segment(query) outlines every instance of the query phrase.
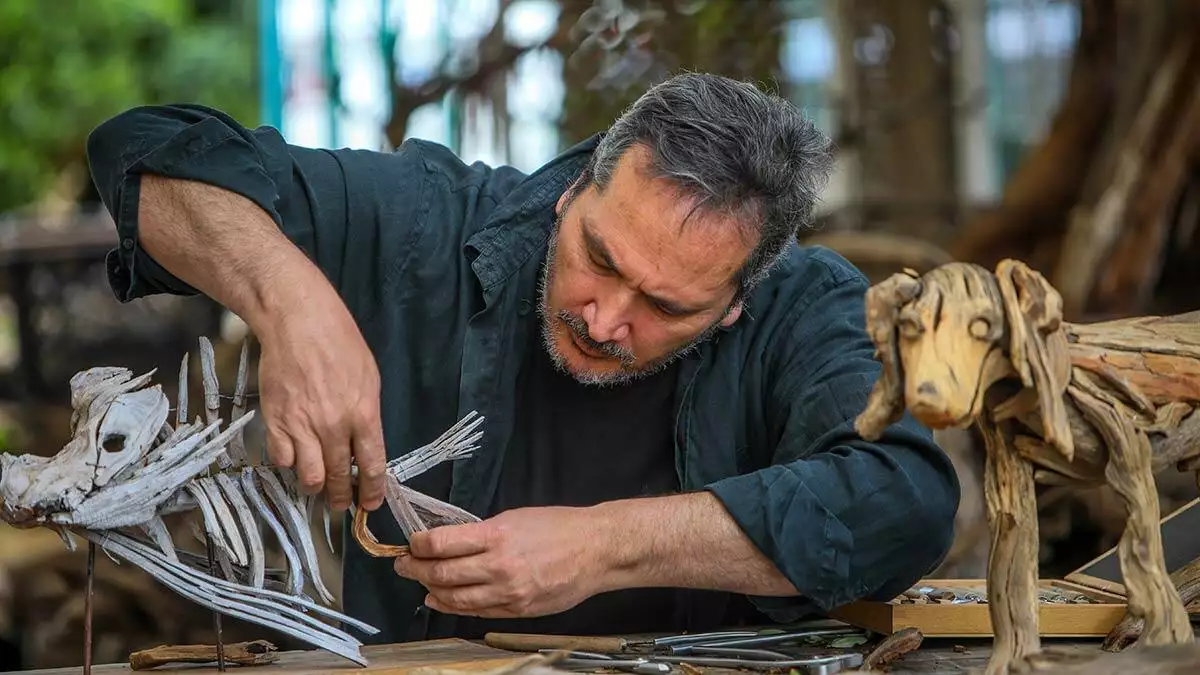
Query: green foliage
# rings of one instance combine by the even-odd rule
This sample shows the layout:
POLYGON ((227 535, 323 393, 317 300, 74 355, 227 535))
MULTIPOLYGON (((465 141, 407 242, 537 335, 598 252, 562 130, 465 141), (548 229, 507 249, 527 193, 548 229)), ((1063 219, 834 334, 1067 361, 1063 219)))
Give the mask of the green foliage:
POLYGON ((200 17, 187 0, 1 0, 0 5, 0 159, 0 212, 24 206, 40 197, 64 169, 83 160, 86 135, 106 118, 135 105, 170 102, 201 102, 219 107, 247 123, 257 122, 255 26, 246 20, 245 3, 232 0, 200 17))

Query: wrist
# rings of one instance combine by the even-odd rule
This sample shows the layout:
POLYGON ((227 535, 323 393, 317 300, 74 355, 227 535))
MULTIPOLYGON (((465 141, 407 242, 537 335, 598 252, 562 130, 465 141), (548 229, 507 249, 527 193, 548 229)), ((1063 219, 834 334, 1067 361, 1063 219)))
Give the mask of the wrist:
POLYGON ((337 293, 317 267, 298 249, 282 246, 270 254, 268 261, 262 261, 253 274, 241 275, 248 281, 243 292, 233 297, 227 306, 245 322, 261 341, 270 342, 286 335, 299 317, 319 317, 326 322, 348 312, 337 293))
POLYGON ((599 536, 590 537, 594 547, 594 556, 598 568, 596 578, 601 592, 654 585, 646 571, 653 568, 654 545, 655 538, 652 528, 648 531, 644 526, 647 517, 645 513, 639 514, 637 503, 647 500, 622 500, 603 503, 588 508, 588 516, 594 526, 592 530, 599 536))

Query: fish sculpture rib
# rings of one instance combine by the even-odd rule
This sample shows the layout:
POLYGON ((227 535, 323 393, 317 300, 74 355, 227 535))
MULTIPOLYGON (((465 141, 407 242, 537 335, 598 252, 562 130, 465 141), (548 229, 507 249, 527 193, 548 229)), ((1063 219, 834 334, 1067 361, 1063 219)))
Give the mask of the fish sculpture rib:
MULTIPOLYGON (((0 519, 15 527, 46 527, 59 533, 68 549, 75 550, 75 536, 92 543, 111 557, 140 568, 164 586, 188 600, 222 614, 273 629, 364 666, 361 643, 340 625, 372 636, 378 630, 333 608, 335 597, 323 583, 313 536, 313 512, 319 508, 327 545, 332 549, 329 508, 323 497, 301 494, 294 470, 269 464, 265 451, 256 465, 247 452, 243 433, 256 414, 247 408, 248 350, 242 347, 227 424, 223 419, 213 344, 201 337, 200 354, 203 389, 203 416, 188 421, 188 355, 180 365, 175 415, 160 384, 151 384, 155 371, 137 376, 126 368, 105 366, 83 370, 71 378, 71 439, 55 456, 0 454, 0 519), (176 544, 189 539, 169 530, 167 516, 179 516, 200 542, 212 542, 219 570, 211 570, 207 556, 176 544), (284 569, 266 568, 267 540, 276 540, 285 557, 284 569), (315 601, 304 593, 308 583, 316 591, 315 601)), ((472 411, 428 444, 388 462, 385 476, 387 509, 398 518, 404 535, 446 524, 479 520, 474 515, 401 484, 441 463, 468 458, 479 446, 483 417, 472 411)))

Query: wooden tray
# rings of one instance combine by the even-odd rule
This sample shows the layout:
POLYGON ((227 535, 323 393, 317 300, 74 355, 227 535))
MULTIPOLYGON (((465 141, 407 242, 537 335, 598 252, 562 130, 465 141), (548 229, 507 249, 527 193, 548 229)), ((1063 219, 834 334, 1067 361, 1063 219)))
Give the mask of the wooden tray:
MULTIPOLYGON (((927 637, 992 637, 993 631, 988 605, 980 603, 950 604, 901 604, 894 601, 858 601, 828 612, 830 617, 885 635, 907 627, 916 627, 927 637)), ((1075 591, 1095 600, 1097 604, 1058 604, 1044 603, 1039 606, 1039 634, 1044 637, 1103 637, 1125 616, 1126 600, 1121 596, 1060 579, 1043 579, 1038 583, 1041 588, 1075 591)), ((919 585, 960 587, 986 589, 986 579, 925 579, 919 585)))

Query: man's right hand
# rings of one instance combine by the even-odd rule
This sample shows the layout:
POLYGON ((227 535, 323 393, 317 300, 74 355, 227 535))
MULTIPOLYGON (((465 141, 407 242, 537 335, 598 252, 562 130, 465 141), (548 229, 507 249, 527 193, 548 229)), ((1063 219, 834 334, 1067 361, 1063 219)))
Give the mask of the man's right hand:
POLYGON ((267 429, 268 453, 275 465, 294 468, 305 491, 314 494, 324 489, 331 509, 347 509, 351 500, 351 457, 358 465, 359 507, 375 511, 382 503, 386 462, 380 415, 380 376, 372 354, 347 307, 319 268, 282 234, 267 214, 246 198, 214 186, 147 175, 142 178, 140 194, 140 238, 143 248, 166 269, 227 307, 247 322, 261 344, 259 371, 260 409, 267 429))
POLYGON ((261 353, 259 367, 260 405, 267 431, 268 454, 275 464, 296 469, 302 489, 313 494, 324 488, 330 507, 338 512, 351 505, 351 458, 358 467, 359 506, 371 511, 382 505, 386 456, 380 417, 380 379, 377 365, 354 320, 333 290, 319 287, 288 308, 276 308, 279 319, 260 329, 261 353))

